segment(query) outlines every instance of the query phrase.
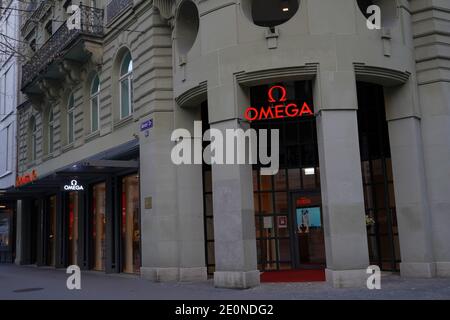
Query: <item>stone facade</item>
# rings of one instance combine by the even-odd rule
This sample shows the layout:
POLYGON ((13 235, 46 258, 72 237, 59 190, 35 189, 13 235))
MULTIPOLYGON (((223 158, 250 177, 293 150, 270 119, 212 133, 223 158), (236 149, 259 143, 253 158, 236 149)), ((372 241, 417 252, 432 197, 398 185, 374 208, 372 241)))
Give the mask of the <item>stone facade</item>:
MULTIPOLYGON (((135 1, 131 4, 120 4, 114 17, 104 18, 104 34, 101 40, 80 38, 87 59, 68 70, 62 80, 48 81, 50 73, 38 80, 39 93, 22 88, 29 99, 20 107, 18 133, 18 175, 34 168, 41 176, 139 137, 140 153, 142 257, 141 275, 152 280, 167 281, 206 279, 204 247, 202 168, 198 165, 176 167, 170 162, 171 134, 174 128, 193 129, 193 120, 200 120, 200 103, 207 101, 209 122, 216 129, 245 128, 244 109, 250 105, 249 89, 258 84, 298 80, 312 80, 317 126, 327 269, 326 278, 332 284, 339 287, 364 285, 367 278, 366 269, 369 264, 357 120, 358 102, 356 88, 357 80, 383 85, 391 148, 400 244, 402 275, 421 277, 450 276, 450 239, 447 230, 450 225, 450 134, 449 57, 450 3, 445 0, 386 0, 374 1, 382 7, 383 21, 381 30, 369 30, 356 0, 302 0, 296 13, 286 22, 271 28, 258 26, 252 21, 251 0, 135 1), (134 113, 120 120, 119 65, 126 49, 130 51, 133 61, 133 95, 134 113), (90 132, 89 99, 91 78, 97 72, 100 80, 100 130, 90 132), (66 103, 70 92, 74 93, 75 117, 74 143, 68 143, 66 103), (37 128, 37 149, 35 158, 30 155, 30 133, 29 118, 35 116, 37 128), (54 109, 54 152, 49 152, 47 127, 49 107, 54 109), (153 125, 148 134, 141 132, 140 125, 151 118, 153 125), (144 203, 150 197, 152 205, 144 203)), ((215 285, 221 287, 247 288, 259 284, 256 253, 251 165, 212 165, 216 271, 214 275, 215 285)), ((49 15, 56 20, 64 20, 63 1, 53 1, 49 15)), ((36 33, 36 43, 40 43, 46 18, 44 13, 36 33)), ((100 0, 99 9, 109 5, 100 0)))

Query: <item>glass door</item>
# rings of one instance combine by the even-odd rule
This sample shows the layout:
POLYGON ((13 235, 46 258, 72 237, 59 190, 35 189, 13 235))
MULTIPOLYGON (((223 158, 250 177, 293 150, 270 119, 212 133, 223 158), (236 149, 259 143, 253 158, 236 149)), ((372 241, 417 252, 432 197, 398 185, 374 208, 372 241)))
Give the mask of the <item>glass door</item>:
POLYGON ((326 264, 325 251, 324 234, 321 201, 320 193, 292 193, 293 221, 296 223, 292 224, 294 228, 293 232, 295 240, 295 260, 297 268, 307 269, 324 268, 326 264))

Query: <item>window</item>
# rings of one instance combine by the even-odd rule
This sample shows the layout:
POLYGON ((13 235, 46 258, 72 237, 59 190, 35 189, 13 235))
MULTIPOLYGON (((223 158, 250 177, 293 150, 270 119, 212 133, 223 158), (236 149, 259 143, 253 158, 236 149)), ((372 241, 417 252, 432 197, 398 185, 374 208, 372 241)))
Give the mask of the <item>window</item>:
POLYGON ((29 126, 30 130, 30 160, 32 161, 36 160, 37 154, 37 129, 36 120, 34 116, 32 116, 30 120, 29 126))
POLYGON ((132 84, 132 77, 133 65, 131 55, 128 51, 123 58, 120 69, 120 106, 121 110, 120 117, 122 119, 128 116, 133 112, 132 99, 132 93, 133 89, 132 84))
POLYGON ((299 8, 299 0, 265 0, 263 5, 261 5, 261 1, 253 0, 244 0, 242 3, 242 7, 245 15, 252 20, 254 24, 264 27, 274 27, 282 24, 288 21, 295 15, 299 8))
POLYGON ((67 139, 69 144, 74 142, 74 98, 73 94, 74 93, 70 94, 67 106, 67 119, 68 139, 67 139))
POLYGON ((90 99, 91 121, 91 132, 95 132, 95 131, 99 130, 99 103, 100 83, 98 75, 95 75, 95 76, 92 81, 90 95, 90 99))
POLYGON ((54 134, 54 116, 53 109, 51 109, 49 110, 48 121, 48 152, 51 153, 54 151, 54 138, 53 140, 54 134))

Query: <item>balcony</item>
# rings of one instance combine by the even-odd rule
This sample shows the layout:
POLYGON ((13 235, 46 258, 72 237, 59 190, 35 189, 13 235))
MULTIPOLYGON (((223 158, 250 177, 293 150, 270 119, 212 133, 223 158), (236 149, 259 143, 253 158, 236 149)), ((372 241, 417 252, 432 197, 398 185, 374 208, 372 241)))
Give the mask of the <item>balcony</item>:
POLYGON ((101 49, 101 44, 104 32, 103 25, 103 10, 80 5, 80 28, 73 28, 69 29, 66 23, 63 23, 43 45, 35 53, 22 67, 22 77, 21 88, 24 93, 33 93, 38 94, 42 93, 42 80, 59 80, 67 78, 67 73, 74 74, 66 68, 70 64, 80 65, 84 63, 101 49))

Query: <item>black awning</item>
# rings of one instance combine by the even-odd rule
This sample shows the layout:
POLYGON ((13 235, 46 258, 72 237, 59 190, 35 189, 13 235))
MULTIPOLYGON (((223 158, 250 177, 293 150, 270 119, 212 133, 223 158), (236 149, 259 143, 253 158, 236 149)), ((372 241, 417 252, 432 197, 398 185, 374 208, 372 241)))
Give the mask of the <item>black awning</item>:
POLYGON ((137 139, 82 160, 73 163, 62 168, 56 170, 25 185, 18 187, 14 187, 4 190, 0 190, 0 201, 4 201, 40 197, 53 192, 57 192, 62 190, 64 185, 67 185, 73 178, 88 183, 92 180, 97 180, 103 177, 125 174, 139 169, 139 145, 137 139))

